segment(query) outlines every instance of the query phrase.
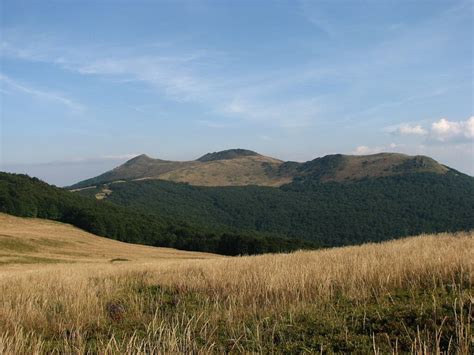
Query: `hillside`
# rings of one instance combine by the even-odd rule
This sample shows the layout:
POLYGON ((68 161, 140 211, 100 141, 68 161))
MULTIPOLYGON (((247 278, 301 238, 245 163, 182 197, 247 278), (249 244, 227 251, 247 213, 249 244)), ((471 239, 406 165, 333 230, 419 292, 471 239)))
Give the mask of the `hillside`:
POLYGON ((153 159, 145 155, 141 155, 134 158, 114 169, 96 177, 82 181, 69 187, 71 190, 126 180, 156 179, 187 183, 197 186, 244 186, 248 185, 271 186, 280 186, 291 182, 297 179, 316 179, 321 182, 334 181, 341 182, 419 172, 426 172, 440 174, 445 174, 449 169, 428 157, 422 156, 410 156, 394 153, 383 153, 365 156, 330 155, 303 163, 293 162, 284 162, 278 159, 264 156, 250 150, 238 149, 232 149, 220 152, 208 153, 194 161, 170 161, 158 159, 153 159))
MULTIPOLYGON (((159 214, 152 214, 147 211, 111 203, 107 200, 101 201, 49 185, 35 178, 31 178, 25 175, 0 173, 0 212, 23 217, 36 217, 68 223, 94 234, 126 242, 190 250, 211 252, 230 255, 289 251, 304 248, 314 249, 318 246, 314 243, 297 238, 287 239, 275 233, 262 233, 255 230, 245 230, 214 225, 210 223, 200 224, 193 224, 189 217, 185 215, 159 214)), ((89 193, 92 189, 86 189, 79 193, 89 193)), ((121 185, 116 183, 113 187, 121 185)), ((179 208, 176 204, 173 208, 179 208)))
POLYGON ((167 248, 158 248, 121 242, 97 236, 67 224, 36 218, 22 218, 0 213, 0 268, 7 266, 20 265, 68 263, 128 262, 146 262, 162 260, 174 260, 211 258, 216 256, 211 254, 183 251, 167 248))
MULTIPOLYGON (((184 220, 193 225, 208 226, 239 231, 255 231, 279 235, 291 238, 304 238, 325 246, 336 246, 383 240, 417 234, 474 229, 474 178, 450 170, 447 174, 415 173, 382 177, 342 183, 331 181, 322 183, 310 176, 280 187, 243 186, 235 187, 202 187, 157 180, 134 181, 108 185, 111 192, 107 197, 106 201, 164 218, 184 220)), ((77 192, 93 198, 102 188, 77 192)))
MULTIPOLYGON (((450 169, 440 164, 433 159, 425 156, 409 156, 397 153, 378 153, 380 154, 353 156, 337 154, 315 159, 296 166, 289 164, 289 169, 294 171, 293 176, 298 179, 309 180, 315 180, 323 182, 340 182, 355 181, 370 178, 376 178, 418 173, 446 174, 450 169)), ((280 170, 288 170, 288 166, 283 166, 280 170)))
POLYGON ((159 175, 156 179, 187 183, 197 186, 243 186, 248 185, 271 186, 279 186, 291 182, 292 180, 291 176, 272 173, 278 170, 282 163, 281 161, 271 158, 258 155, 253 156, 237 157, 230 159, 224 159, 206 160, 205 163, 185 167, 164 173, 159 175))
MULTIPOLYGON (((186 257, 174 260, 158 257, 151 260, 148 253, 127 255, 137 262, 73 263, 23 265, 17 269, 0 265, 0 352, 7 354, 58 353, 140 354, 177 353, 297 353, 472 354, 472 312, 474 235, 470 233, 425 235, 385 243, 288 254, 192 260, 186 257)), ((86 243, 97 238, 85 236, 86 243)), ((53 225, 46 223, 44 233, 53 225)), ((104 258, 112 258, 115 254, 109 253, 104 258)))

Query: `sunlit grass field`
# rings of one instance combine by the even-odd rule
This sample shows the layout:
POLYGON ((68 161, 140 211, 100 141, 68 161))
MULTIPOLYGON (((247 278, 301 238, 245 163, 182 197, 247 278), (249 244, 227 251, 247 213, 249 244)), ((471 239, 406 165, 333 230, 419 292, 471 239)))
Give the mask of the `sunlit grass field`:
POLYGON ((182 251, 169 248, 158 248, 120 242, 91 234, 70 225, 48 220, 20 218, 0 213, 0 271, 9 268, 24 268, 24 264, 37 264, 32 269, 37 269, 41 264, 70 263, 101 263, 125 261, 138 263, 188 259, 217 257, 211 254, 182 251))
POLYGON ((473 300, 474 233, 426 235, 378 244, 287 254, 226 258, 215 255, 130 245, 96 237, 61 223, 0 215, 0 353, 98 353, 115 354, 195 352, 320 353, 451 353, 468 354, 473 352, 473 300))

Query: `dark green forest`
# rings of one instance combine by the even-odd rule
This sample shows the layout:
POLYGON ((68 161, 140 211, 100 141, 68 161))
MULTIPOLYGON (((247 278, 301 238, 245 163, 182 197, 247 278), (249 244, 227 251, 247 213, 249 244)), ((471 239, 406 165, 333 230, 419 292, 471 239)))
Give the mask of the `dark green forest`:
POLYGON ((227 255, 254 254, 273 252, 282 252, 300 249, 313 249, 317 247, 315 243, 307 241, 290 239, 258 232, 238 233, 225 228, 197 227, 186 222, 187 218, 153 215, 142 213, 104 201, 96 201, 95 198, 85 197, 47 184, 35 178, 31 178, 25 175, 0 173, 0 212, 23 217, 35 217, 55 220, 71 224, 94 234, 122 241, 156 246, 171 247, 180 249, 213 252, 227 255))
MULTIPOLYGON (((368 179, 344 183, 322 183, 310 178, 301 179, 279 188, 251 186, 239 187, 200 187, 157 180, 133 181, 108 185, 113 192, 108 198, 110 202, 166 218, 173 218, 198 226, 209 226, 239 231, 255 231, 314 241, 325 247, 337 246, 384 240, 411 235, 448 231, 469 230, 474 228, 474 178, 453 171, 445 174, 418 173, 368 179)), ((83 190, 91 196, 99 190, 83 190)))

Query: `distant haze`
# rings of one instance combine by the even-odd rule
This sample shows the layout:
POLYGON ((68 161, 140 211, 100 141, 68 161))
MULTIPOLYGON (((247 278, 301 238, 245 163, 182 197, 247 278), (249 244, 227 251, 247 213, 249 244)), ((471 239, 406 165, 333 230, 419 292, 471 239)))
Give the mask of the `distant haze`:
POLYGON ((123 163, 127 159, 116 159, 112 160, 85 161, 79 162, 55 162, 40 164, 8 164, 0 165, 0 170, 8 172, 22 173, 27 174, 33 177, 37 177, 51 184, 59 186, 66 186, 87 178, 98 175, 123 163))

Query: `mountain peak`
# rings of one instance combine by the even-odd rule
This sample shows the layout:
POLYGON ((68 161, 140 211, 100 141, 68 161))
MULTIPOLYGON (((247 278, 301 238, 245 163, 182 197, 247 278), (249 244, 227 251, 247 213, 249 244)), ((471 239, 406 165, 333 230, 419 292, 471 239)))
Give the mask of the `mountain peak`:
POLYGON ((127 165, 139 163, 153 161, 154 159, 145 154, 141 154, 136 156, 124 163, 124 165, 127 165))
POLYGON ((227 160, 232 159, 249 156, 257 156, 261 155, 253 151, 244 149, 236 148, 238 149, 233 149, 225 150, 217 152, 208 153, 197 159, 197 161, 204 162, 220 160, 227 160))
POLYGON ((152 159, 152 158, 145 154, 142 154, 138 155, 131 159, 129 160, 148 160, 152 159))

